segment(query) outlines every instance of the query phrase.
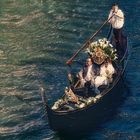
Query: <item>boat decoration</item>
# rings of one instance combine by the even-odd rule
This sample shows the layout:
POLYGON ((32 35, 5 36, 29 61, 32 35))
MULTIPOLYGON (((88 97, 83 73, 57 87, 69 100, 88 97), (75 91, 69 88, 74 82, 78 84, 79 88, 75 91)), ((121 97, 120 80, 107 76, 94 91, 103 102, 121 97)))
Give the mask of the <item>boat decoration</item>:
POLYGON ((98 64, 102 64, 104 62, 106 58, 108 58, 113 61, 117 60, 118 56, 117 58, 117 52, 116 50, 110 42, 111 41, 109 41, 105 38, 101 39, 96 40, 98 41, 91 42, 86 50, 87 53, 93 58, 94 62, 98 64))

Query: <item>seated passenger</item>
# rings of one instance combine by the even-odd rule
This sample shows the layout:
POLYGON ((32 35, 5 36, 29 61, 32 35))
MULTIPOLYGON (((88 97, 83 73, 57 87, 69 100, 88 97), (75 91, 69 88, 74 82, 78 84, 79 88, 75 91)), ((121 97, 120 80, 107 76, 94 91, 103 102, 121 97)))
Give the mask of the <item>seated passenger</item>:
POLYGON ((101 65, 100 70, 100 75, 95 78, 95 91, 96 93, 100 93, 100 91, 98 89, 99 86, 103 85, 107 85, 112 82, 113 78, 112 80, 112 76, 115 72, 115 70, 110 60, 109 59, 107 60, 101 65))
POLYGON ((90 85, 94 87, 94 82, 95 76, 96 74, 95 69, 93 65, 93 62, 91 58, 88 58, 86 61, 86 63, 84 67, 78 74, 79 79, 81 83, 81 87, 85 87, 85 85, 89 83, 90 85))

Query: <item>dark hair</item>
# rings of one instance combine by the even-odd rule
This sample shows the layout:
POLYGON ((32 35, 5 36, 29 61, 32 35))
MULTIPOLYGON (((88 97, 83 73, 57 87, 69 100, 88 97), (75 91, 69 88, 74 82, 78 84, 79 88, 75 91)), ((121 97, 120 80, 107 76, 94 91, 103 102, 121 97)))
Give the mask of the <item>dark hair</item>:
POLYGON ((113 3, 112 6, 113 7, 114 6, 118 6, 118 4, 117 3, 113 3))

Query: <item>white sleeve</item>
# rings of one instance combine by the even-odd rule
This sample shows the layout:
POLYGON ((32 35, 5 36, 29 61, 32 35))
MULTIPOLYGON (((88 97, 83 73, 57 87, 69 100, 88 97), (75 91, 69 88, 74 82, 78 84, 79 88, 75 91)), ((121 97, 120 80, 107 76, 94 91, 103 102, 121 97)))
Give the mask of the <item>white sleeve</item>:
POLYGON ((83 70, 82 68, 78 74, 79 78, 82 79, 83 79, 83 70))

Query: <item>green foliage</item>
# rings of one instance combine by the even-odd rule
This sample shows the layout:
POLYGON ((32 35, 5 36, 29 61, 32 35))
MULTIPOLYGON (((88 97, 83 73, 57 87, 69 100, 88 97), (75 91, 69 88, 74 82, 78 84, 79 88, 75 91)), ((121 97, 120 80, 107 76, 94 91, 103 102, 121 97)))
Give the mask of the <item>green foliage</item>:
POLYGON ((109 58, 113 61, 117 59, 117 55, 116 50, 112 45, 113 44, 110 44, 109 40, 108 42, 106 38, 102 38, 104 39, 100 39, 97 41, 90 43, 89 47, 86 49, 86 53, 87 52, 92 56, 94 56, 98 49, 100 49, 101 52, 102 50, 102 52, 105 57, 105 58, 109 58))

